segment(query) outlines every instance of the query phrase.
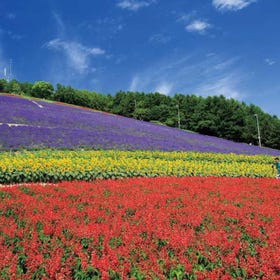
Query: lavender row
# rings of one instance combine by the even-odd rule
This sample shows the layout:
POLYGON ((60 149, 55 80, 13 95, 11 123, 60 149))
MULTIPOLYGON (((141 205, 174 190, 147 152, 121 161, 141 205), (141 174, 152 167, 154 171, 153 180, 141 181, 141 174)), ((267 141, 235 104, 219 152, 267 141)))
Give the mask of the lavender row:
POLYGON ((245 154, 253 155, 260 154, 279 155, 279 151, 226 140, 215 137, 207 136, 146 122, 136 120, 115 115, 71 106, 32 100, 9 96, 0 96, 0 150, 27 148, 65 148, 72 149, 80 147, 95 149, 145 150, 180 151, 194 151, 228 153, 245 154))

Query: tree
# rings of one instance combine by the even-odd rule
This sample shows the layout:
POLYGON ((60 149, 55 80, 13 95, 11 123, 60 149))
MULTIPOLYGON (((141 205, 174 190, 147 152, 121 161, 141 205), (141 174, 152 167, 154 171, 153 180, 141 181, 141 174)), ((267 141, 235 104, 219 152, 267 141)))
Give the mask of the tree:
POLYGON ((133 114, 133 118, 141 120, 148 121, 150 116, 149 111, 148 109, 144 108, 138 108, 140 107, 136 108, 133 114))
POLYGON ((16 80, 15 79, 11 80, 7 85, 7 88, 9 93, 20 94, 22 93, 21 87, 19 82, 16 80))
POLYGON ((4 79, 0 79, 0 92, 7 92, 7 81, 4 79))
POLYGON ((35 97, 47 99, 51 99, 53 97, 54 91, 53 85, 51 83, 43 81, 39 81, 35 82, 31 89, 31 95, 35 97))
POLYGON ((24 82, 19 85, 21 85, 21 89, 22 91, 25 95, 29 95, 30 97, 31 93, 31 92, 33 84, 28 82, 24 82))
POLYGON ((127 92, 119 91, 115 96, 114 100, 113 109, 113 113, 119 114, 128 117, 133 117, 133 112, 134 114, 137 104, 137 102, 136 97, 138 93, 132 92, 127 92))
POLYGON ((67 87, 60 84, 57 84, 56 89, 56 91, 54 95, 54 100, 70 104, 79 105, 81 105, 76 103, 77 101, 76 97, 75 99, 76 91, 76 90, 70 86, 67 86, 67 87))

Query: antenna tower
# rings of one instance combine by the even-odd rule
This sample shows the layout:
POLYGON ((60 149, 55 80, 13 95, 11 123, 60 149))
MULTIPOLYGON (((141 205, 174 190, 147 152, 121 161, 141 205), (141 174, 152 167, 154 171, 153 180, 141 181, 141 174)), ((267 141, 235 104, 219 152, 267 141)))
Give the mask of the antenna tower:
POLYGON ((12 59, 10 59, 9 64, 9 75, 8 76, 9 80, 8 81, 12 79, 12 59))
POLYGON ((5 66, 4 69, 4 79, 7 80, 7 70, 5 66))

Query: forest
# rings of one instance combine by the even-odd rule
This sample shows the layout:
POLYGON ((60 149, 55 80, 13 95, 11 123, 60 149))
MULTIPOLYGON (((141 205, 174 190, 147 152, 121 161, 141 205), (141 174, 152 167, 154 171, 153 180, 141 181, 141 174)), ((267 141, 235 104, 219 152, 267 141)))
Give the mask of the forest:
POLYGON ((87 107, 94 109, 144 121, 153 122, 168 126, 235 141, 256 145, 260 145, 271 148, 280 149, 280 142, 278 138, 280 134, 280 121, 277 116, 266 113, 259 107, 253 104, 247 104, 231 98, 229 99, 221 95, 204 97, 191 94, 186 94, 178 93, 172 96, 167 96, 157 92, 151 93, 124 91, 119 91, 114 94, 105 94, 87 90, 76 89, 72 87, 59 84, 54 87, 51 83, 44 81, 38 81, 33 83, 27 82, 20 82, 14 79, 8 82, 4 79, 0 79, 0 92, 15 94, 56 101, 87 107))

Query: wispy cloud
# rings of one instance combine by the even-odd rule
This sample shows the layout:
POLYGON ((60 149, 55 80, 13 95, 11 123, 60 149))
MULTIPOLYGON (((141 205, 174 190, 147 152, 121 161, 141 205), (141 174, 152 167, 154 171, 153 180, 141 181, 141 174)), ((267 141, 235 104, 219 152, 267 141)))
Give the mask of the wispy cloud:
POLYGON ((21 40, 24 36, 19 34, 14 33, 10 31, 8 31, 6 32, 9 37, 13 40, 17 41, 21 40))
POLYGON ((171 95, 175 93, 191 94, 192 93, 203 96, 216 95, 223 95, 228 98, 232 98, 243 99, 247 95, 242 86, 246 76, 237 66, 238 58, 223 58, 217 54, 209 56, 201 56, 197 54, 187 55, 188 56, 180 55, 171 55, 167 58, 161 60, 151 65, 141 72, 134 73, 130 82, 129 89, 132 91, 155 92, 157 91, 164 94, 171 95))
POLYGON ((10 61, 7 58, 5 54, 2 46, 1 37, 1 29, 0 32, 0 79, 4 78, 14 78, 14 76, 12 77, 10 75, 11 73, 7 70, 9 69, 9 65, 10 61))
POLYGON ((108 38, 108 40, 111 40, 114 36, 118 36, 119 33, 123 31, 126 26, 126 24, 123 19, 122 17, 104 17, 96 20, 96 22, 88 22, 85 24, 89 27, 86 28, 90 31, 93 31, 99 34, 104 38, 108 38))
POLYGON ((7 15, 6 13, 6 18, 10 20, 14 20, 16 18, 16 14, 12 13, 8 13, 7 15))
POLYGON ((122 0, 117 3, 117 6, 123 9, 131 10, 132 11, 136 11, 140 9, 141 8, 147 7, 156 2, 156 0, 122 0))
POLYGON ((206 34, 206 31, 209 29, 213 28, 213 25, 208 22, 207 20, 203 19, 199 19, 199 13, 195 10, 192 11, 188 13, 184 13, 179 15, 177 15, 176 23, 177 22, 184 24, 185 26, 186 31, 196 33, 202 34, 206 34))
POLYGON ((129 90, 132 91, 136 91, 140 90, 139 86, 140 86, 139 82, 140 82, 139 78, 136 74, 132 79, 130 83, 129 90))
POLYGON ((214 7, 220 11, 237 11, 242 9, 257 1, 258 0, 213 0, 212 3, 214 7))
POLYGON ((51 50, 60 51, 64 54, 67 60, 67 64, 80 74, 83 74, 88 71, 89 67, 89 56, 94 56, 106 54, 104 50, 100 48, 94 47, 93 48, 87 47, 78 42, 72 41, 67 41, 57 38, 55 39, 50 41, 45 44, 44 46, 51 50))
POLYGON ((157 86, 154 90, 154 92, 157 92, 165 95, 169 95, 171 92, 173 87, 172 83, 164 81, 159 84, 157 86))
POLYGON ((178 16, 176 12, 176 15, 177 19, 176 20, 177 22, 181 22, 185 24, 189 22, 195 18, 196 16, 197 18, 197 14, 198 14, 196 10, 194 10, 188 13, 180 13, 178 16))
MULTIPOLYGON (((218 70, 224 70, 228 69, 236 63, 239 59, 239 57, 234 57, 224 60, 220 61, 216 64, 214 65, 213 69, 218 70)), ((211 56, 211 54, 207 54, 206 56, 211 56)))
MULTIPOLYGON (((8 29, 4 29, 6 30, 0 28, 0 35, 6 35, 11 39, 16 41, 21 40, 24 36, 20 34, 16 33, 13 32, 8 29)), ((12 13, 8 13, 4 15, 4 18, 9 19, 7 20, 12 21, 16 19, 16 14, 12 13)))
POLYGON ((204 34, 206 30, 212 27, 212 25, 205 21, 201 20, 194 20, 185 27, 188 32, 196 32, 202 34, 204 34))
POLYGON ((204 96, 217 95, 222 95, 226 97, 227 98, 232 98, 236 99, 245 98, 244 93, 242 90, 238 89, 238 85, 240 82, 240 77, 231 73, 232 74, 225 74, 225 76, 217 79, 213 78, 203 83, 198 87, 197 87, 195 91, 200 95, 204 96))
POLYGON ((55 21, 58 35, 61 36, 63 36, 65 32, 65 25, 61 17, 57 12, 53 11, 52 14, 52 15, 55 21))
POLYGON ((165 94, 172 94, 171 90, 173 89, 173 83, 178 77, 179 74, 178 71, 176 77, 172 76, 174 70, 179 68, 183 61, 187 60, 187 56, 179 59, 164 59, 153 64, 148 67, 144 70, 137 73, 134 73, 129 86, 129 90, 133 91, 154 92, 158 91, 165 94))
POLYGON ((275 61, 274 60, 270 58, 267 58, 264 60, 267 65, 271 66, 275 64, 277 62, 275 61))
POLYGON ((44 73, 45 78, 53 83, 71 84, 72 86, 81 87, 82 85, 89 84, 93 86, 99 83, 98 77, 102 70, 99 65, 98 58, 106 58, 107 54, 105 50, 99 46, 95 46, 90 43, 85 44, 79 39, 77 39, 78 35, 77 33, 73 39, 73 29, 77 30, 77 26, 74 27, 70 24, 65 22, 60 14, 53 10, 51 13, 52 18, 56 28, 53 37, 54 39, 45 42, 42 46, 45 50, 49 52, 48 56, 47 67, 48 71, 44 73))

